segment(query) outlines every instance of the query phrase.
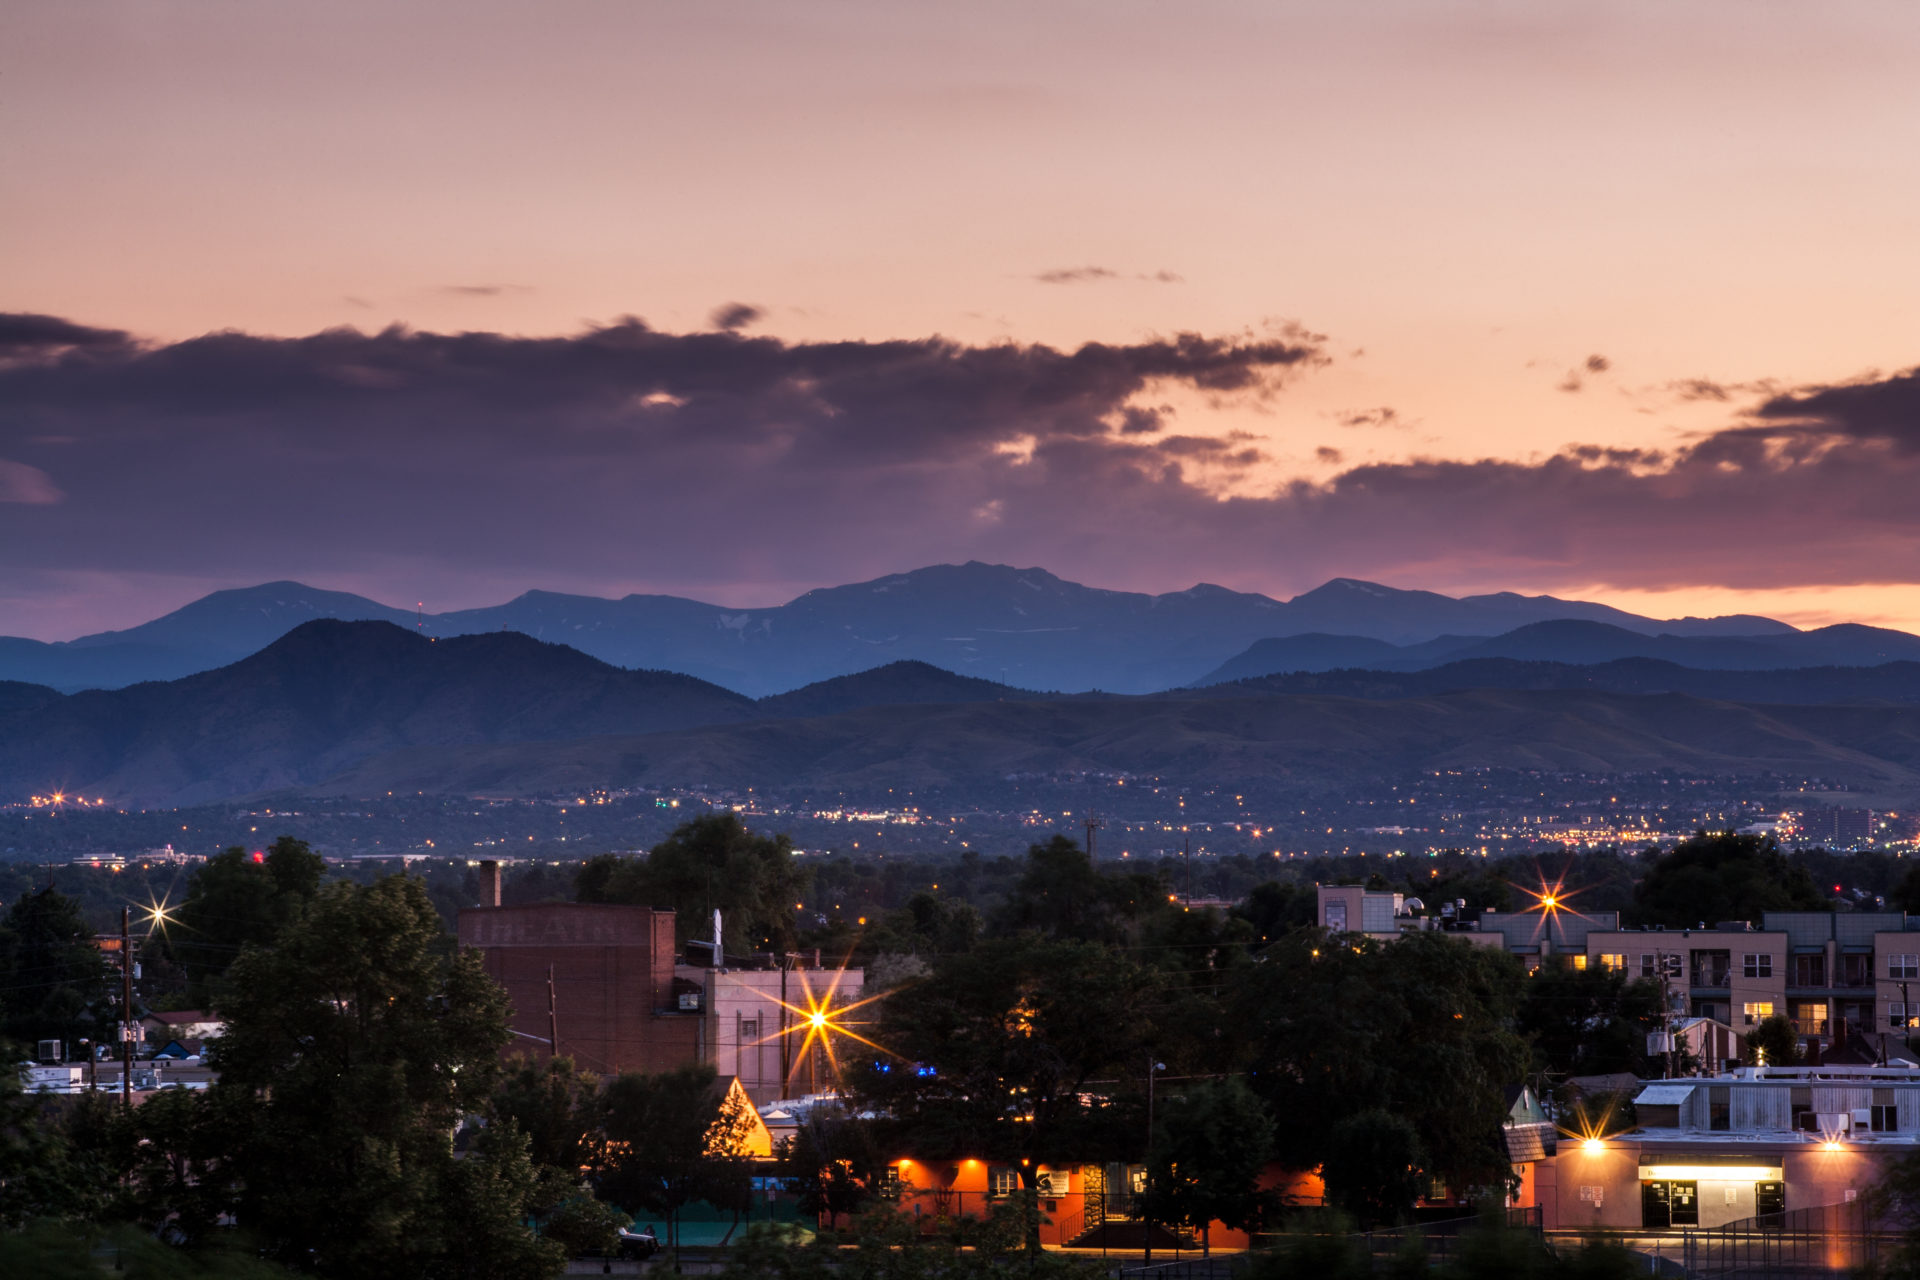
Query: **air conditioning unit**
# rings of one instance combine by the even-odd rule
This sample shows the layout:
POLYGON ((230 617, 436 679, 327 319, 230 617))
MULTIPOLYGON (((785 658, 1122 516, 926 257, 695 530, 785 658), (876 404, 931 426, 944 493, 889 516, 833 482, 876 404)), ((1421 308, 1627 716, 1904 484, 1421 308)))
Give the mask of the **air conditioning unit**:
POLYGON ((37 1042, 36 1061, 42 1064, 51 1065, 62 1063, 65 1059, 63 1041, 55 1040, 41 1040, 37 1042))
POLYGON ((1856 1108, 1851 1111, 1851 1119, 1852 1127, 1856 1129, 1868 1129, 1871 1125, 1871 1110, 1867 1108, 1856 1108))

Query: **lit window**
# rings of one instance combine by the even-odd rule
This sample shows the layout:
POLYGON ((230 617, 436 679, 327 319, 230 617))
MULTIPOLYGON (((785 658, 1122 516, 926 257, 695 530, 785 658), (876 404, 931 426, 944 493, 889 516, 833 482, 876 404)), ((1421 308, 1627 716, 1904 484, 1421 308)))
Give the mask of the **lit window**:
POLYGON ((1599 956, 1599 960, 1602 966, 1609 971, 1618 972, 1624 970, 1625 964, 1625 954, 1604 953, 1599 956))
POLYGON ((1902 1029, 1908 1025, 1908 1009, 1905 1003, 1896 1001, 1888 1003, 1888 1026, 1902 1029))
POLYGON ((1745 1002, 1742 1007, 1745 1024, 1751 1026, 1774 1015, 1774 1006, 1771 1001, 1745 1002))
POLYGON ((1583 954, 1576 954, 1571 957, 1572 961, 1572 966, 1575 970, 1584 971, 1588 966, 1588 957, 1583 954))
POLYGON ((1011 1167, 990 1169, 989 1178, 989 1194, 996 1196, 1004 1196, 1013 1194, 1020 1190, 1019 1172, 1011 1167))

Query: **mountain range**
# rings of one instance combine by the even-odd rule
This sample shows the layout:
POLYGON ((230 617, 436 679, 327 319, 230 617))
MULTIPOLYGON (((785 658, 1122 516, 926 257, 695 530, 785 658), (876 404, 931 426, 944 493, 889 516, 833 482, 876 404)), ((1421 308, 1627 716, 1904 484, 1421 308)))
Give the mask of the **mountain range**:
MULTIPOLYGON (((140 626, 54 643, 0 636, 0 678, 71 691, 170 680, 234 663, 315 618, 387 622, 440 638, 508 631, 566 645, 617 667, 681 672, 756 698, 906 659, 1025 689, 1141 693, 1286 669, 1315 669, 1448 660, 1478 641, 1542 623, 1576 621, 1646 638, 1724 641, 1793 640, 1795 628, 1757 616, 1652 620, 1596 603, 1503 593, 1456 598, 1341 578, 1286 601, 1205 584, 1160 596, 1107 590, 1070 583, 1043 570, 974 563, 935 566, 860 583, 811 591, 781 606, 737 609, 659 594, 613 599, 532 591, 497 607, 428 614, 288 581, 217 592, 140 626), (1277 638, 1296 642, 1275 660, 1258 647, 1277 638)), ((1854 660, 1821 655, 1819 664, 1854 660)))
POLYGON ((905 661, 756 700, 685 674, 617 668, 578 651, 511 632, 431 639, 387 622, 310 621, 238 663, 173 681, 65 695, 43 687, 0 685, 0 800, 61 788, 128 807, 166 807, 291 788, 359 796, 394 791, 529 794, 598 786, 995 786, 1010 775, 1102 770, 1219 784, 1346 786, 1415 769, 1483 767, 1614 772, 1674 768, 1706 774, 1810 774, 1903 792, 1920 786, 1920 667, 1785 672, 1827 695, 1818 706, 1733 701, 1783 673, 1707 672, 1641 660, 1564 670, 1494 658, 1418 673, 1313 672, 1148 695, 1042 695, 905 661))
POLYGON ((1476 661, 1503 660, 1585 666, 1637 659, 1696 669, 1722 671, 1763 671, 1818 667, 1873 667, 1892 662, 1920 662, 1920 635, 1853 624, 1839 624, 1812 630, 1749 635, 1649 634, 1598 621, 1566 619, 1533 623, 1494 637, 1445 636, 1414 645, 1398 646, 1370 637, 1315 634, 1262 639, 1194 683, 1208 685, 1284 673, 1363 668, 1372 671, 1418 671, 1476 661))

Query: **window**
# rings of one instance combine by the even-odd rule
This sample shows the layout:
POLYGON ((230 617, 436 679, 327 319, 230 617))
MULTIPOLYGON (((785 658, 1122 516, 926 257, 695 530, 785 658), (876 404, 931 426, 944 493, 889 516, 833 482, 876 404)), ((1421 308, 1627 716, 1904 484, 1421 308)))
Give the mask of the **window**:
POLYGON ((1020 1190, 1019 1174, 1017 1169, 996 1167, 990 1170, 989 1179, 989 1194, 995 1196, 1004 1196, 1014 1194, 1020 1190))
POLYGON ((1577 971, 1584 971, 1588 966, 1588 957, 1584 954, 1575 954, 1571 956, 1572 968, 1577 971))
POLYGON ((1851 987, 1864 987, 1872 985, 1872 957, 1866 953, 1843 954, 1841 958, 1840 985, 1851 987))
POLYGON ((1649 953, 1640 953, 1639 958, 1640 977, 1645 978, 1653 978, 1658 976, 1655 954, 1649 953))
POLYGON ((1327 902, 1325 906, 1324 926, 1329 930, 1335 932, 1346 932, 1348 925, 1347 904, 1343 902, 1327 902))
POLYGON ((1742 1007, 1745 1025, 1752 1026, 1765 1019, 1772 1017, 1774 1013, 1774 1004, 1770 1001, 1745 1002, 1742 1007))
POLYGON ((1874 1088, 1873 1093, 1870 1119, 1872 1132, 1895 1132, 1899 1130, 1898 1113, 1894 1090, 1890 1088, 1874 1088))
POLYGON ((1625 967, 1625 954, 1604 953, 1599 956, 1599 963, 1606 969, 1613 972, 1622 972, 1625 967))
POLYGON ((1792 1018, 1797 1034, 1804 1036, 1821 1036, 1826 1033, 1828 1022, 1828 1010, 1825 1002, 1804 1002, 1790 1006, 1792 1018))
POLYGON ((1709 1131, 1730 1131, 1730 1086, 1708 1086, 1709 1114, 1709 1131))
POLYGON ((1826 986, 1825 955, 1798 955, 1793 958, 1792 979, 1793 985, 1805 987, 1810 986, 1826 986))
POLYGON ((1905 1028, 1908 1024, 1908 1009, 1905 1003, 1896 1001, 1888 1003, 1888 1026, 1896 1028, 1905 1028))
POLYGON ((759 1037, 759 1022, 757 1018, 742 1019, 739 1028, 739 1038, 742 1045, 752 1044, 759 1037))
POLYGON ((1744 954, 1743 959, 1743 976, 1750 979, 1757 978, 1771 978, 1773 958, 1770 954, 1744 954))
POLYGON ((1920 955, 1909 953, 1905 954, 1893 954, 1888 956, 1888 977, 1892 979, 1909 979, 1920 978, 1920 955))

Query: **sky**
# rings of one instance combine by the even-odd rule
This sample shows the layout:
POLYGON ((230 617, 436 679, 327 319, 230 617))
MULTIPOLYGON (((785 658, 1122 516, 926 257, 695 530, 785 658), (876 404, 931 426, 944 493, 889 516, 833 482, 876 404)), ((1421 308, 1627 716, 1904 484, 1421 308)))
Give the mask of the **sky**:
POLYGON ((1097 586, 1166 592, 1204 581, 1286 597, 1339 575, 1456 593, 1507 589, 1596 599, 1657 616, 1757 611, 1807 626, 1848 619, 1920 628, 1920 75, 1920 8, 1896 3, 1075 3, 448 3, 290 5, 0 2, 0 633, 55 639, 136 623, 216 588, 286 578, 442 610, 499 602, 532 587, 606 595, 657 590, 745 606, 933 563, 978 559, 1037 566, 1097 586))

